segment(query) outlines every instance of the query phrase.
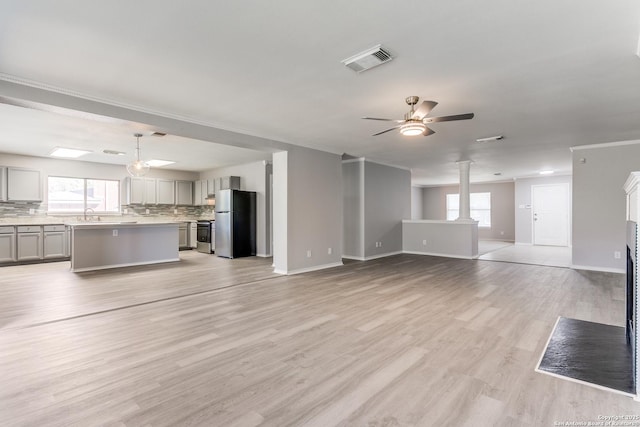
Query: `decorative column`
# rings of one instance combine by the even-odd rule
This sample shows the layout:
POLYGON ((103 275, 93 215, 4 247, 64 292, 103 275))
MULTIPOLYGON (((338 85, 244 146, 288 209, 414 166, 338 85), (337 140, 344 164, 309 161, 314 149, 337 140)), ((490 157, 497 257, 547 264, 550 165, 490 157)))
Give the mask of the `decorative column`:
POLYGON ((469 172, 472 161, 468 160, 463 161, 458 161, 457 163, 459 167, 460 180, 459 201, 459 216, 455 221, 464 221, 466 222, 473 221, 470 215, 470 177, 469 172))

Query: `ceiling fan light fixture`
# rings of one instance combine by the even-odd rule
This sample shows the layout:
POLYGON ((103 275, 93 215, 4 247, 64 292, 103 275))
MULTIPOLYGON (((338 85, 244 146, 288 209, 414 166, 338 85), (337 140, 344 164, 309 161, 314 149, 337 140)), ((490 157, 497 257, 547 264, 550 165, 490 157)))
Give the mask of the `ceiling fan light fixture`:
POLYGON ((426 130, 426 125, 421 122, 409 122, 404 124, 400 127, 400 131, 402 135, 407 136, 412 136, 423 135, 426 130))
POLYGON ((139 139, 143 134, 137 133, 133 135, 136 137, 136 160, 126 165, 126 168, 129 174, 134 177, 140 177, 146 175, 150 168, 149 164, 147 162, 140 160, 140 152, 139 139))

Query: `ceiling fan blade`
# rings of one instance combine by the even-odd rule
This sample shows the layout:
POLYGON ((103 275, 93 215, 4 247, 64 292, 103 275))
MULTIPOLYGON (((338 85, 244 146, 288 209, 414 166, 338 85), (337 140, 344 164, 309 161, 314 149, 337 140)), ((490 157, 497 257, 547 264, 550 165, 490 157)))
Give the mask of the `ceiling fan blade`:
POLYGON ((390 119, 382 118, 364 117, 361 118, 364 119, 370 120, 387 121, 391 121, 399 123, 406 121, 404 120, 390 119))
POLYGON ((424 136, 428 136, 433 134, 436 132, 434 131, 428 127, 426 127, 425 131, 423 133, 424 136))
POLYGON ((423 123, 430 123, 461 120, 466 120, 471 119, 474 117, 474 113, 465 113, 467 114, 452 115, 448 116, 434 117, 423 118, 423 123))
POLYGON ((373 136, 377 136, 388 132, 396 129, 400 127, 401 126, 396 126, 385 130, 372 135, 373 136))
POLYGON ((421 119, 429 113, 438 103, 433 101, 423 101, 423 102, 415 111, 411 118, 414 119, 421 119))

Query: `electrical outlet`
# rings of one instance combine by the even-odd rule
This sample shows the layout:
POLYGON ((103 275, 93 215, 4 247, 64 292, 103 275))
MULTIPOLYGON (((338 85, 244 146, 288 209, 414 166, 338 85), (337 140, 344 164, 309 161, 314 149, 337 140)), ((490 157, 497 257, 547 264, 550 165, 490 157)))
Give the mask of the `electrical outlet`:
POLYGON ((328 249, 328 255, 331 255, 332 253, 332 249, 330 246, 328 249))
POLYGON ((501 231, 500 234, 502 236, 506 233, 503 231, 501 231))
POLYGON ((116 229, 112 230, 112 235, 113 237, 117 237, 118 235, 118 231, 119 230, 116 229))
POLYGON ((621 259, 621 252, 619 251, 614 251, 614 258, 617 259, 621 259))
POLYGON ((426 246, 427 244, 427 242, 425 238, 422 242, 422 245, 426 246))
POLYGON ((312 251, 311 250, 307 250, 307 258, 311 258, 312 254, 312 251))
POLYGON ((123 211, 124 214, 128 214, 128 210, 126 207, 123 211))
POLYGON ((148 210, 147 208, 145 211, 145 215, 146 213, 148 215, 150 212, 149 208, 148 210))
POLYGON ((178 214, 178 210, 176 209, 175 208, 173 213, 177 215, 178 214))
POLYGON ((30 208, 29 210, 29 214, 32 215, 36 214, 35 213, 35 209, 34 208, 30 208))

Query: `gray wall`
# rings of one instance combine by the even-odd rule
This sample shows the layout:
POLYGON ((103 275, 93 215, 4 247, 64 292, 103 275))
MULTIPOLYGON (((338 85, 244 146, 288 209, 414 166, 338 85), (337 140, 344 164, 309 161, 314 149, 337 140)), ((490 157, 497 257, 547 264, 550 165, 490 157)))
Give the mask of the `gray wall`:
POLYGON ((343 225, 342 165, 340 156, 301 147, 273 154, 274 206, 274 265, 277 272, 289 274, 332 266, 341 265, 343 225), (311 257, 307 257, 307 251, 311 251, 311 257))
POLYGON ((257 206, 256 205, 257 215, 256 233, 257 235, 257 256, 271 256, 270 225, 270 216, 271 208, 269 205, 270 196, 269 175, 271 172, 271 165, 265 161, 259 161, 246 164, 214 169, 200 173, 200 179, 209 179, 227 176, 239 176, 242 190, 256 192, 257 206))
POLYGON ((411 218, 411 196, 410 171, 360 159, 343 160, 344 234, 344 257, 364 260, 402 252, 402 220, 411 218))
POLYGON ((402 252, 402 219, 410 219, 411 213, 411 175, 409 170, 379 164, 372 162, 364 161, 365 219, 365 233, 364 238, 365 258, 375 257, 384 254, 402 252), (379 242, 382 246, 376 247, 375 242, 379 242))
POLYGON ((572 261, 574 266, 592 269, 624 272, 626 267, 626 201, 623 186, 631 171, 640 171, 640 141, 635 141, 634 145, 613 145, 573 151, 573 224, 572 232, 573 236, 572 261), (621 251, 621 259, 614 259, 614 251, 621 251), (584 164, 579 159, 584 159, 584 164))
POLYGON ((423 219, 423 188, 419 187, 411 186, 411 219, 418 220, 423 219))
MULTIPOLYGON (((525 244, 529 245, 533 243, 533 238, 532 234, 533 230, 531 205, 532 201, 532 191, 531 186, 538 185, 569 183, 571 193, 571 184, 572 178, 569 174, 564 176, 554 176, 518 179, 515 182, 515 242, 518 244, 525 244)), ((571 236, 568 240, 571 241, 571 236)))
POLYGON ((364 162, 357 160, 350 160, 348 161, 343 161, 342 167, 343 171, 343 224, 344 228, 343 239, 343 255, 347 257, 359 259, 364 259, 364 162))
MULTIPOLYGON (((491 228, 478 228, 478 237, 481 239, 492 240, 515 241, 514 196, 514 182, 504 182, 505 183, 470 184, 470 192, 490 192, 492 208, 491 211, 491 228)), ((459 194, 459 185, 454 186, 432 187, 425 187, 422 194, 423 200, 423 219, 436 220, 446 220, 446 194, 459 194)))

